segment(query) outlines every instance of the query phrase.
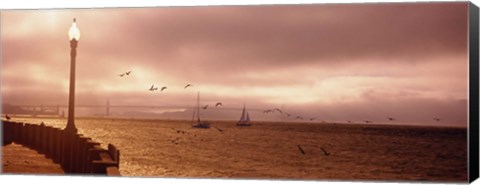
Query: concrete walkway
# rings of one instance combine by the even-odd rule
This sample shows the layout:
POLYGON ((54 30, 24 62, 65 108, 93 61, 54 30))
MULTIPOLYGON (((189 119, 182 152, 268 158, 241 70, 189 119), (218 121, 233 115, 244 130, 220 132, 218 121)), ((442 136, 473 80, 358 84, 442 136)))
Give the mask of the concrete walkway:
POLYGON ((49 175, 58 174, 65 174, 63 170, 59 164, 54 163, 52 159, 46 158, 44 154, 39 153, 35 150, 28 148, 18 144, 13 143, 2 147, 2 173, 9 174, 51 174, 49 175))

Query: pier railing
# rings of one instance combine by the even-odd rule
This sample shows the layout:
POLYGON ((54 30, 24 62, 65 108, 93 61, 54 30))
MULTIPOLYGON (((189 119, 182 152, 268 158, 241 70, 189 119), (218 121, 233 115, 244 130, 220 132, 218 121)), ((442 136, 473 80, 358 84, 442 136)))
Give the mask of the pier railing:
POLYGON ((56 162, 60 164, 66 173, 71 174, 88 174, 97 175, 120 176, 119 169, 120 151, 113 145, 109 143, 107 149, 102 148, 99 143, 94 141, 90 138, 77 133, 67 132, 61 129, 50 126, 17 122, 3 121, 3 146, 14 142, 36 150, 51 158, 56 162))

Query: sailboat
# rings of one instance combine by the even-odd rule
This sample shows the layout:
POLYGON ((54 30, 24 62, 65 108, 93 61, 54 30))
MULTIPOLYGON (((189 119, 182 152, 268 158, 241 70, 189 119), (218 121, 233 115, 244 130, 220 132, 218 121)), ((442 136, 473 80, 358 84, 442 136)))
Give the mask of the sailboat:
POLYGON ((245 104, 244 106, 240 120, 236 123, 236 126, 251 126, 249 114, 250 113, 246 112, 245 104))
POLYGON ((195 128, 210 128, 210 123, 205 121, 201 121, 200 118, 200 113, 199 96, 199 91, 197 94, 197 104, 194 110, 192 118, 192 127, 195 128), (195 124, 194 122, 195 114, 196 116, 197 114, 197 120, 195 124))

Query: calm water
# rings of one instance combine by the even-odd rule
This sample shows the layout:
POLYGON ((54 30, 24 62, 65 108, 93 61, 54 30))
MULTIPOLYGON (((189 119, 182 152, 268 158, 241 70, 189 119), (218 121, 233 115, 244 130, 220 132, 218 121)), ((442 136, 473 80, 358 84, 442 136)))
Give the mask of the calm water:
MULTIPOLYGON (((80 133, 105 145, 111 142, 121 150, 120 172, 125 176, 195 177, 246 178, 316 179, 407 180, 452 181, 467 181, 467 141, 466 128, 446 128, 362 125, 322 124, 279 123, 257 123, 250 127, 236 128, 233 122, 214 122, 211 129, 193 129, 188 122, 176 121, 109 119, 76 119, 76 125, 80 133), (301 153, 297 146, 301 146, 305 153, 301 153), (326 156, 322 148, 330 155, 326 156)), ((39 124, 42 120, 48 125, 64 128, 66 124, 66 119, 25 118, 15 120, 39 124)))

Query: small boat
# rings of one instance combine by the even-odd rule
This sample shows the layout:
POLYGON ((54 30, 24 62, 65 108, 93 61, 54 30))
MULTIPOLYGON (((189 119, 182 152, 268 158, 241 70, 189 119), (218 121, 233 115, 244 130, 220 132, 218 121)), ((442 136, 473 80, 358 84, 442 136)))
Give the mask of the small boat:
POLYGON ((210 128, 210 123, 206 121, 201 121, 200 117, 200 113, 199 96, 199 91, 197 94, 197 104, 194 110, 192 118, 192 127, 195 128, 210 128), (196 114, 197 116, 197 120, 194 124, 194 120, 196 114))
POLYGON ((246 110, 245 104, 244 106, 240 120, 236 123, 236 126, 251 126, 249 114, 246 110))

